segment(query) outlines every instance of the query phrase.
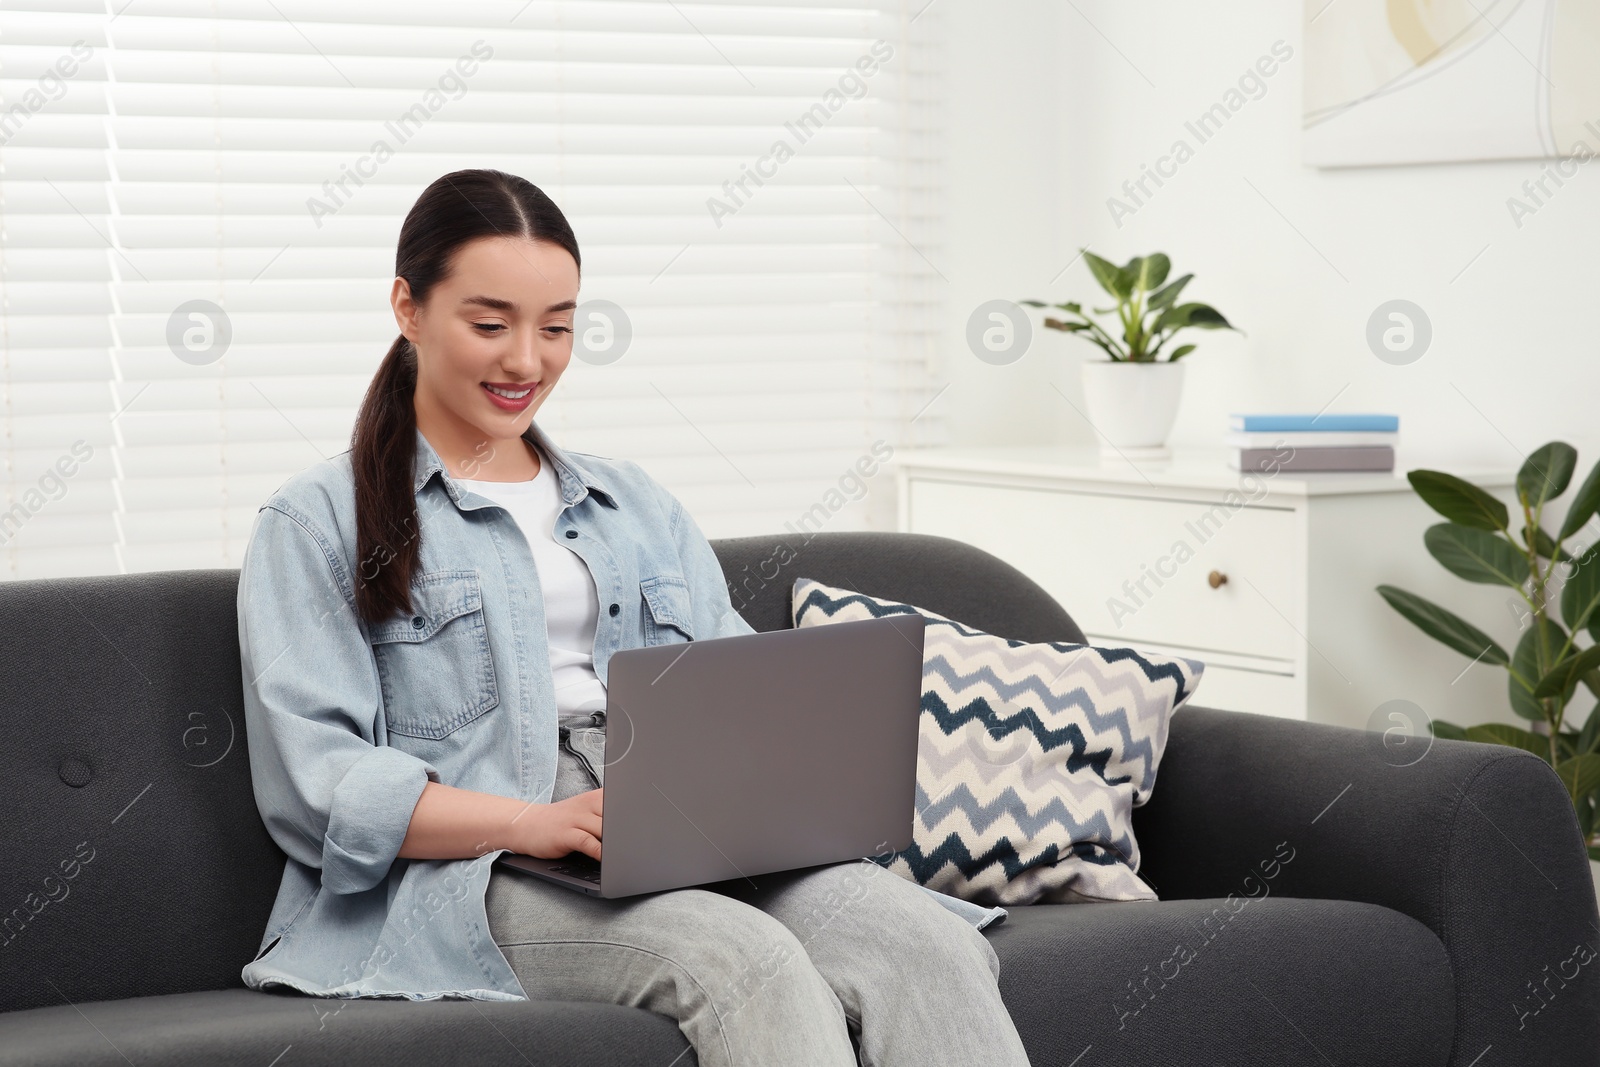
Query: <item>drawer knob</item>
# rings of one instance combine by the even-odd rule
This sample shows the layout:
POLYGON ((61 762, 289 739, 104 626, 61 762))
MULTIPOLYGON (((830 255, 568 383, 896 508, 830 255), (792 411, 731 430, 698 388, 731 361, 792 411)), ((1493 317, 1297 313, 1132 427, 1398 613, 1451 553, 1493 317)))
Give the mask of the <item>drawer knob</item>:
POLYGON ((1209 574, 1207 579, 1210 586, 1215 589, 1226 583, 1229 580, 1226 574, 1213 569, 1209 574))

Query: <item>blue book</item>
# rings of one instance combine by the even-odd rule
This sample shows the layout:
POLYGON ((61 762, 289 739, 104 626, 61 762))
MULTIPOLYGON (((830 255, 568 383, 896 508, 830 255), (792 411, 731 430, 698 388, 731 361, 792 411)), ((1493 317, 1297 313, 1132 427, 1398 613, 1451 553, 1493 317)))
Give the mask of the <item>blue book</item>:
POLYGON ((1267 414, 1241 415, 1230 415, 1230 429, 1244 432, 1295 432, 1338 431, 1397 432, 1399 416, 1379 414, 1323 414, 1319 415, 1267 414))

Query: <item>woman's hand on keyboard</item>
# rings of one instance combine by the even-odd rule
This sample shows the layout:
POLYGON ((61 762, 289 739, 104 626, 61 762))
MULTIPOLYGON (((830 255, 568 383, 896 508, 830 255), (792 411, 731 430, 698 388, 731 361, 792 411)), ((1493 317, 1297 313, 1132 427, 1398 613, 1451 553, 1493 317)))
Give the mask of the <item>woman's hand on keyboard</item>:
POLYGON ((548 804, 530 804, 513 825, 516 843, 512 849, 519 853, 539 858, 558 858, 573 852, 580 852, 598 861, 601 857, 601 841, 603 788, 597 788, 548 804))

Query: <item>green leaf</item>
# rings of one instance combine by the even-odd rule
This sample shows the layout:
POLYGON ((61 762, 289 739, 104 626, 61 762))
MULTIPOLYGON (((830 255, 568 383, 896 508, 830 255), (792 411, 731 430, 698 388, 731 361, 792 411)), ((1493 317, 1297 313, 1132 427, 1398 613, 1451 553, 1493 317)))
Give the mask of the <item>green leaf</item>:
POLYGON ((1174 362, 1196 349, 1196 344, 1186 344, 1176 349, 1168 355, 1168 360, 1174 362))
POLYGON ((1596 463, 1581 486, 1576 495, 1559 532, 1559 539, 1563 541, 1582 528, 1600 507, 1600 462, 1596 463))
POLYGON ((1533 694, 1534 685, 1547 674, 1555 664, 1547 662, 1566 641, 1567 635, 1560 625, 1547 618, 1537 617, 1538 625, 1529 627, 1522 635, 1512 656, 1508 688, 1511 710, 1520 717, 1534 721, 1545 721, 1545 707, 1533 694), (1545 647, 1541 649, 1539 636, 1542 632, 1545 647), (1529 682, 1519 681, 1519 677, 1529 682))
POLYGON ((1491 664, 1507 665, 1511 658, 1504 649, 1488 635, 1457 615, 1425 599, 1390 585, 1379 585, 1376 590, 1393 608, 1425 633, 1456 651, 1474 660, 1481 659, 1491 664))
POLYGON ((1152 311, 1165 309, 1173 304, 1185 286, 1193 278, 1193 274, 1186 274, 1169 283, 1153 294, 1147 304, 1147 309, 1152 311))
POLYGON ((1485 490, 1448 473, 1425 469, 1408 471, 1408 480, 1421 499, 1437 512, 1453 522, 1466 526, 1491 531, 1505 531, 1508 527, 1509 518, 1506 505, 1485 490))
POLYGON ((1575 799, 1586 796, 1600 788, 1600 755, 1588 754, 1564 761, 1554 768, 1566 787, 1569 795, 1575 799))
POLYGON ((1570 655, 1543 676, 1534 688, 1533 696, 1537 699, 1560 696, 1563 707, 1571 697, 1577 686, 1582 675, 1600 666, 1600 645, 1594 645, 1575 655, 1570 655))
POLYGON ((1138 279, 1142 271, 1144 257, 1140 256, 1131 257, 1127 263, 1118 268, 1120 276, 1127 289, 1129 299, 1131 299, 1137 285, 1138 279))
POLYGON ((1538 510, 1546 501, 1559 496, 1566 490, 1575 469, 1577 453, 1568 443, 1556 441, 1542 446, 1529 455, 1517 474, 1517 489, 1519 496, 1531 509, 1538 510))
POLYGON ((1467 734, 1463 728, 1454 724, 1441 720, 1430 720, 1431 733, 1434 737, 1451 740, 1467 740, 1467 734))
POLYGON ((1133 268, 1134 264, 1138 265, 1134 272, 1136 289, 1148 291, 1155 290, 1162 286, 1170 271, 1170 258, 1164 254, 1154 252, 1153 254, 1131 261, 1129 267, 1133 268))
POLYGON ((1600 642, 1600 604, 1600 541, 1584 551, 1572 564, 1561 593, 1560 604, 1562 618, 1573 631, 1587 627, 1591 635, 1600 642))
POLYGON ((1576 750, 1578 754, 1583 754, 1600 751, 1600 702, 1590 712, 1588 718, 1579 734, 1576 744, 1576 750))
POLYGON ((1161 332, 1169 329, 1176 330, 1181 329, 1188 325, 1191 304, 1183 304, 1168 307, 1163 310, 1150 331, 1154 332, 1161 332))
POLYGON ((1481 584, 1504 584, 1518 589, 1529 579, 1530 569, 1526 557, 1520 554, 1509 541, 1483 530, 1451 523, 1441 523, 1429 527, 1424 533, 1424 543, 1430 554, 1452 573, 1468 581, 1481 584))
POLYGON ((1568 731, 1564 730, 1558 736, 1558 749, 1561 760, 1583 754, 1575 748, 1578 740, 1578 731, 1568 731))
POLYGON ((1209 329, 1235 329, 1222 315, 1208 305, 1191 302, 1170 307, 1164 310, 1155 325, 1154 330, 1158 332, 1170 329, 1175 330, 1190 327, 1209 329))
POLYGON ((1077 302, 1068 302, 1054 305, 1057 308, 1073 313, 1082 314, 1081 304, 1077 302))
POLYGON ((1052 317, 1046 317, 1041 324, 1045 327, 1070 332, 1078 332, 1092 329, 1091 325, 1085 322, 1075 322, 1056 319, 1052 317))
POLYGON ((1548 738, 1525 729, 1508 724, 1493 723, 1468 727, 1465 732, 1467 740, 1495 744, 1523 749, 1543 758, 1548 762, 1550 751, 1548 738))
POLYGON ((1041 301, 1024 299, 1018 302, 1022 305, 1041 308, 1051 306, 1046 303, 1041 301))
POLYGON ((1097 282, 1109 293, 1119 300, 1126 300, 1131 292, 1131 282, 1117 266, 1090 252, 1083 250, 1083 256, 1097 282))
POLYGON ((1196 303, 1182 306, 1192 307, 1188 322, 1189 326, 1207 329, 1235 329, 1222 314, 1209 305, 1196 303))
POLYGON ((1573 557, 1563 548, 1558 545, 1542 527, 1537 528, 1524 525, 1521 531, 1525 544, 1530 545, 1539 556, 1564 562, 1571 561, 1573 557))

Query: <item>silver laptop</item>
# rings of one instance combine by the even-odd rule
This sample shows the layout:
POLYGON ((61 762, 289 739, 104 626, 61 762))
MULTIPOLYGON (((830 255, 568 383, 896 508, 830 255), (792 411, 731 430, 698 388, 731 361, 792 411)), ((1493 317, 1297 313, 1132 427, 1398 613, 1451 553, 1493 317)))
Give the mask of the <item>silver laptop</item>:
POLYGON ((613 898, 879 855, 908 848, 913 836, 914 798, 926 618, 919 614, 898 614, 879 618, 624 650, 613 653, 608 672, 601 863, 577 851, 551 860, 505 852, 496 862, 590 895, 613 898))

